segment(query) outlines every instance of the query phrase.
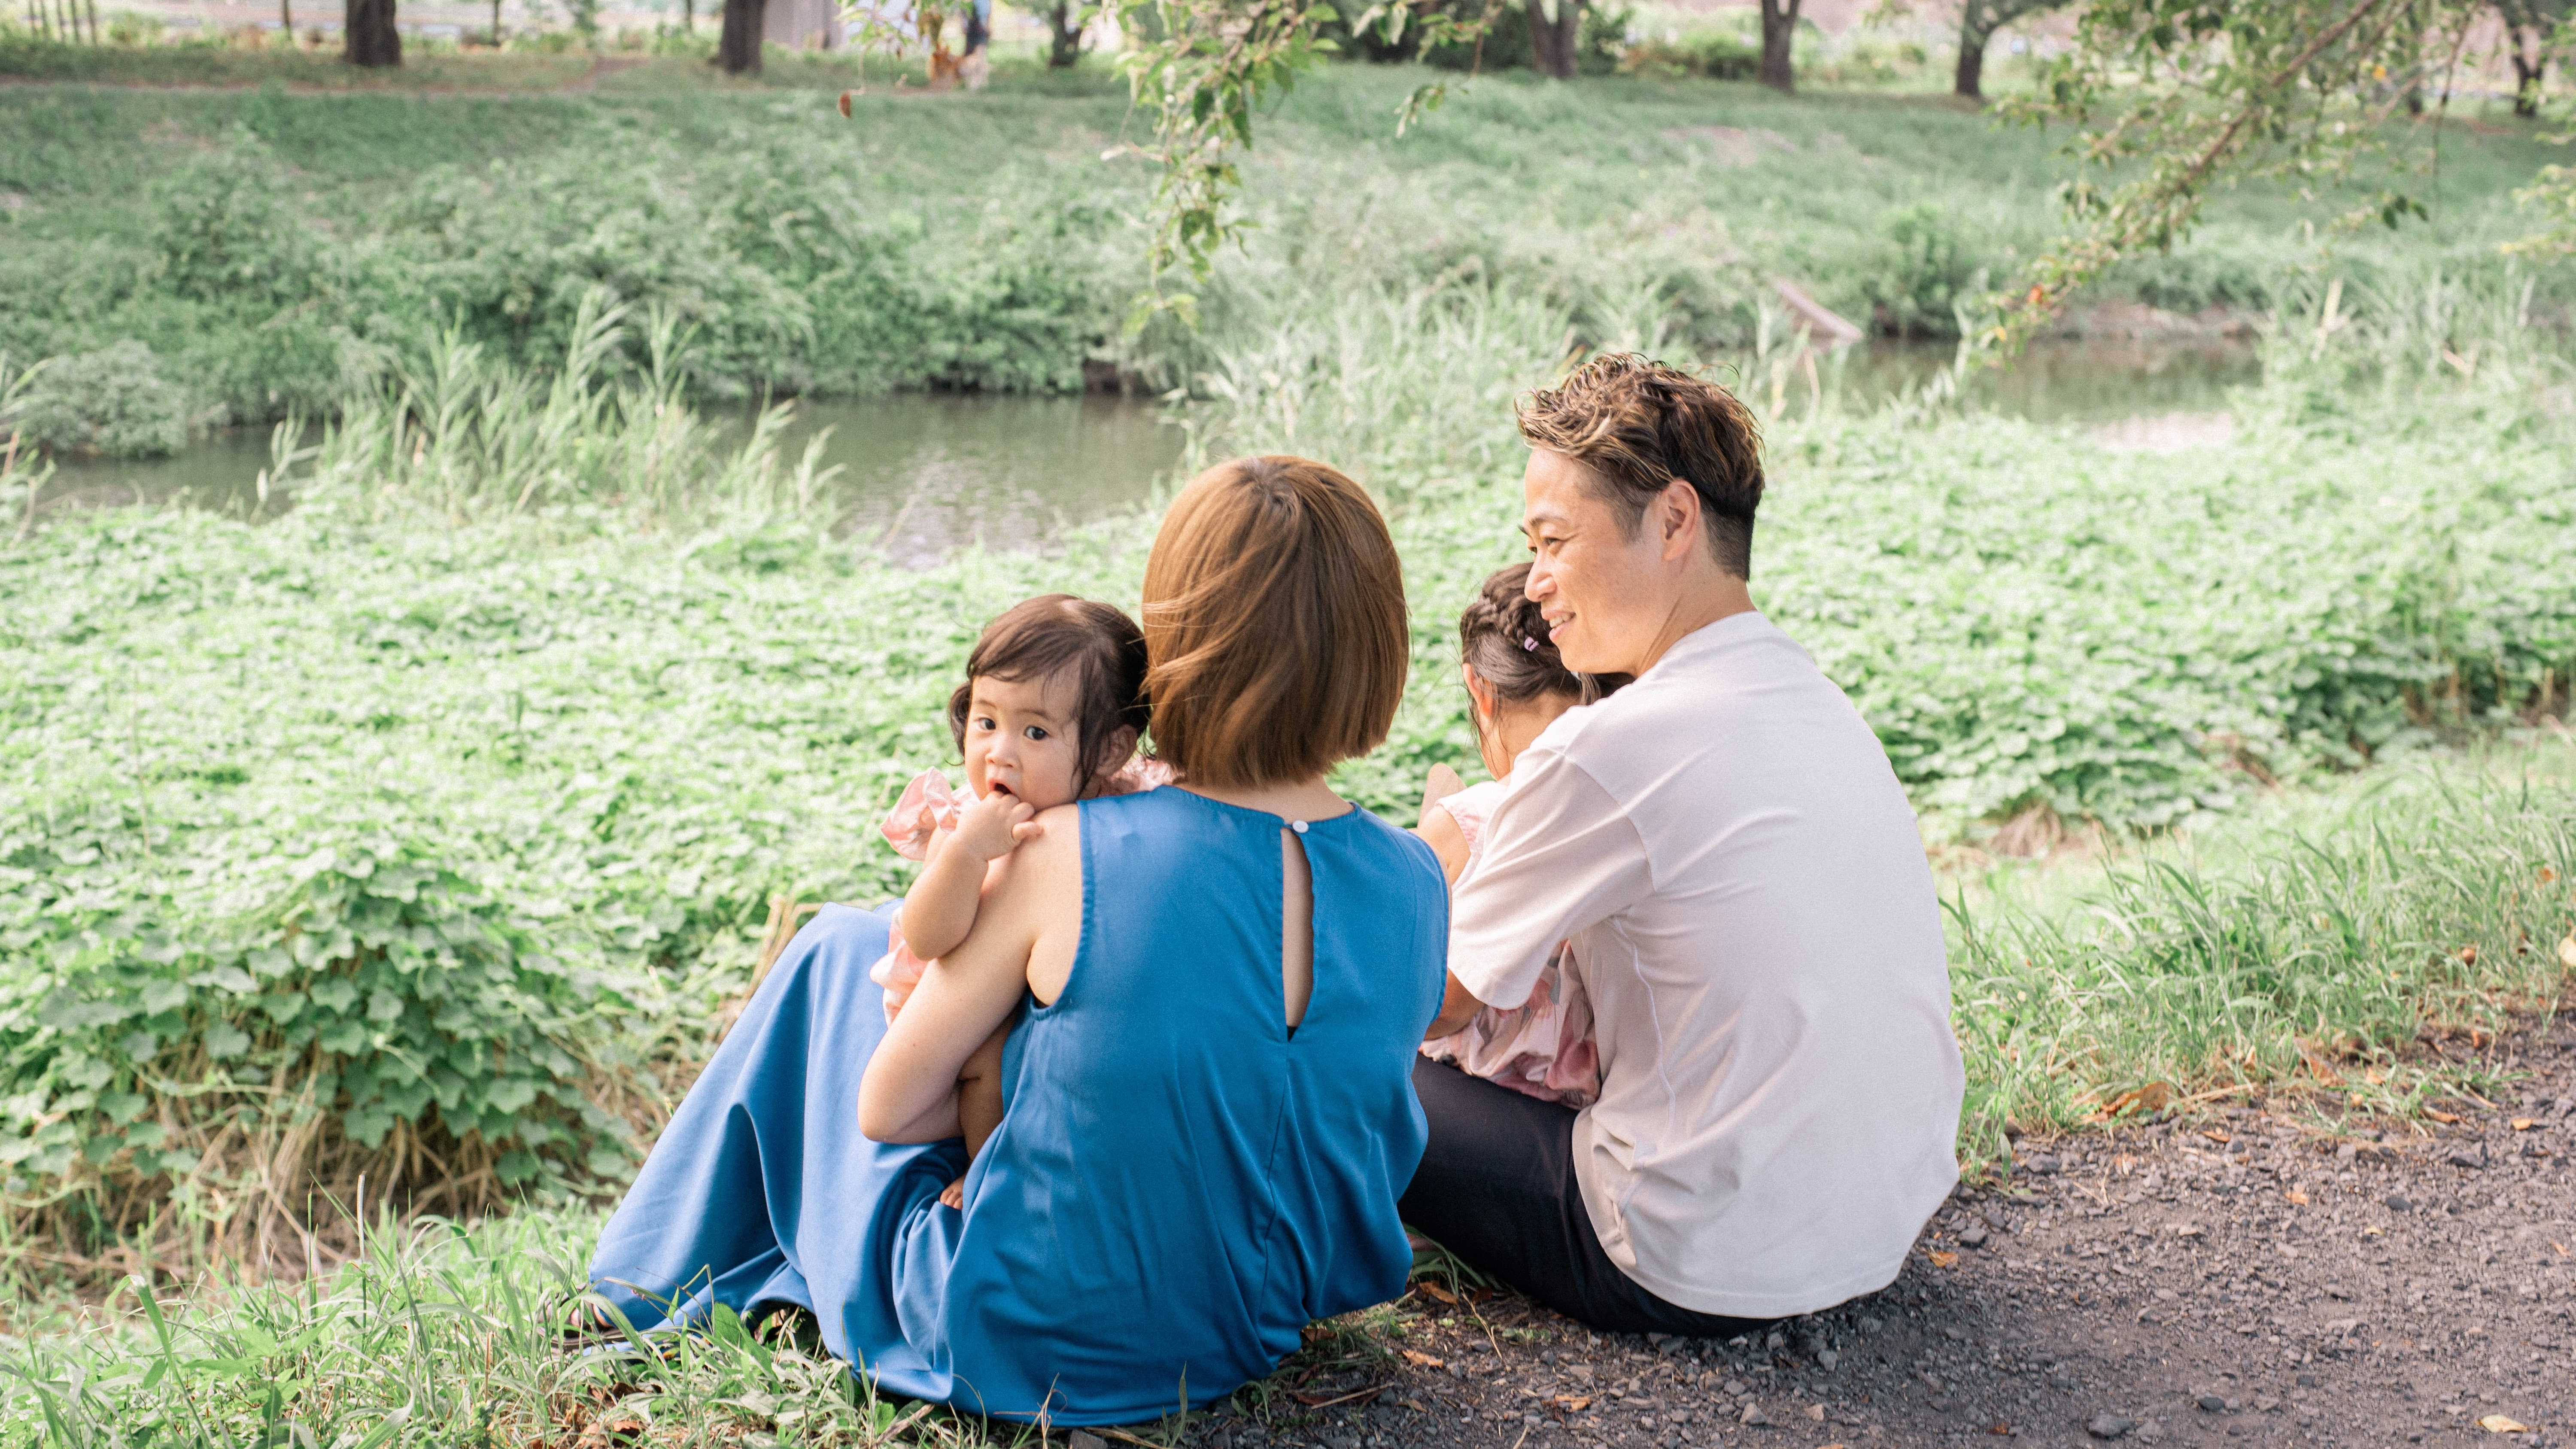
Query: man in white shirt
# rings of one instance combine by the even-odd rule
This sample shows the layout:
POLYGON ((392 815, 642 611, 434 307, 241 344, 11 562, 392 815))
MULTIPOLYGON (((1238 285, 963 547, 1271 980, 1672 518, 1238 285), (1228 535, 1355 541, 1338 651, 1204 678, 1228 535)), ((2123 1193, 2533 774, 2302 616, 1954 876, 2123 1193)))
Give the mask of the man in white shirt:
POLYGON ((1568 942, 1594 1014, 1602 1091, 1580 1114, 1425 1061, 1415 1078, 1432 1129, 1428 1152, 1402 1203, 1406 1220, 1470 1262, 1571 1316, 1605 1330, 1719 1336, 1872 1292, 1893 1280, 1923 1223, 1952 1187, 1963 1072, 1953 1033, 1938 901, 1910 806, 1867 723, 1803 651, 1757 612, 1748 591, 1752 521, 1764 483, 1755 421, 1725 390, 1635 356, 1604 356, 1522 405, 1529 581, 1567 668, 1637 677, 1618 693, 1554 721, 1519 758, 1452 909, 1447 1000, 1431 1035, 1453 1032, 1485 1004, 1519 1005, 1560 942, 1568 942))

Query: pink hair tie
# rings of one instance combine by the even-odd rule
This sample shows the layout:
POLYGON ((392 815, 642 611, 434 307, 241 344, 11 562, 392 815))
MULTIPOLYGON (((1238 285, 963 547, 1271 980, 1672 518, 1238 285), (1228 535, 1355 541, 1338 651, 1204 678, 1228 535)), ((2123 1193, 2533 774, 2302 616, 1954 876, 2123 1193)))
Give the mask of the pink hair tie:
POLYGON ((1533 652, 1538 646, 1538 641, 1532 636, 1524 635, 1523 646, 1525 652, 1533 652))

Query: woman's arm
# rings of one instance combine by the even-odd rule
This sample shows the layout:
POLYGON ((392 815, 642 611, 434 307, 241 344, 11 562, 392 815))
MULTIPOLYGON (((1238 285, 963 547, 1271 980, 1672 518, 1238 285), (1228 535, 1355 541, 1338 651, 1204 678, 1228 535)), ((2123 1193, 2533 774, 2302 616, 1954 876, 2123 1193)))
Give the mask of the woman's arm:
POLYGON ((1443 1001, 1439 1013, 1425 1033, 1425 1041, 1431 1041, 1463 1030, 1485 1005, 1473 996, 1454 974, 1446 974, 1443 1001))
POLYGON ((1028 984, 1031 956, 1065 935, 1062 918, 1069 915, 1078 936, 1081 889, 1077 807, 1064 805, 1039 817, 1049 828, 1010 852, 993 874, 971 928, 955 947, 934 959, 870 1060, 861 1084, 858 1109, 863 1134, 882 1143, 934 1141, 959 1135, 956 1080, 966 1061, 1010 1015, 1028 984))

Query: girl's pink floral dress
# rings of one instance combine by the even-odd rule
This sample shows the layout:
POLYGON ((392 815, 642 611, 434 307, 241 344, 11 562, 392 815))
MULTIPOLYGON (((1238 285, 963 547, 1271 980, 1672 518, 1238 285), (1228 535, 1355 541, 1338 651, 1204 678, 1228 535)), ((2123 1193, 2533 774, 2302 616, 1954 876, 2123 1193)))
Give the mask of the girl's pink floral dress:
MULTIPOLYGON (((954 792, 943 771, 925 771, 911 780, 880 829, 901 856, 914 861, 924 861, 932 838, 938 831, 954 829, 970 797, 954 792)), ((889 932, 888 951, 870 969, 871 979, 884 988, 886 1017, 891 1022, 920 980, 927 963, 912 952, 904 940, 899 913, 889 932)), ((1100 795, 1137 794, 1172 782, 1174 776, 1168 764, 1138 755, 1104 783, 1100 795)))
MULTIPOLYGON (((1560 943, 1555 959, 1542 970, 1528 1000, 1510 1010, 1486 1006, 1458 1033, 1425 1042, 1420 1051, 1429 1058, 1455 1063, 1461 1070, 1530 1096, 1579 1108, 1591 1105, 1599 1093, 1599 1063, 1592 1035, 1593 1015, 1569 944, 1560 943)), ((1500 782, 1485 782, 1452 794, 1436 802, 1457 824, 1468 845, 1468 861, 1460 876, 1460 884, 1476 870, 1485 822, 1507 788, 1500 782)))

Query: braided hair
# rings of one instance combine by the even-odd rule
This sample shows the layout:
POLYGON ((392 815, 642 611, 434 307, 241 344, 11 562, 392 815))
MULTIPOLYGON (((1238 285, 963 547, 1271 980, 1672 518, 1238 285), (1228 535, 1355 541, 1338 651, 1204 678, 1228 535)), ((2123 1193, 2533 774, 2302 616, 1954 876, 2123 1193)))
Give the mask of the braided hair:
POLYGON ((1523 562, 1493 573, 1462 613, 1459 624, 1462 662, 1493 689, 1498 700, 1525 705, 1547 696, 1572 696, 1584 705, 1597 701, 1631 680, 1629 675, 1587 675, 1568 669, 1552 641, 1539 605, 1524 594, 1530 566, 1523 562))

